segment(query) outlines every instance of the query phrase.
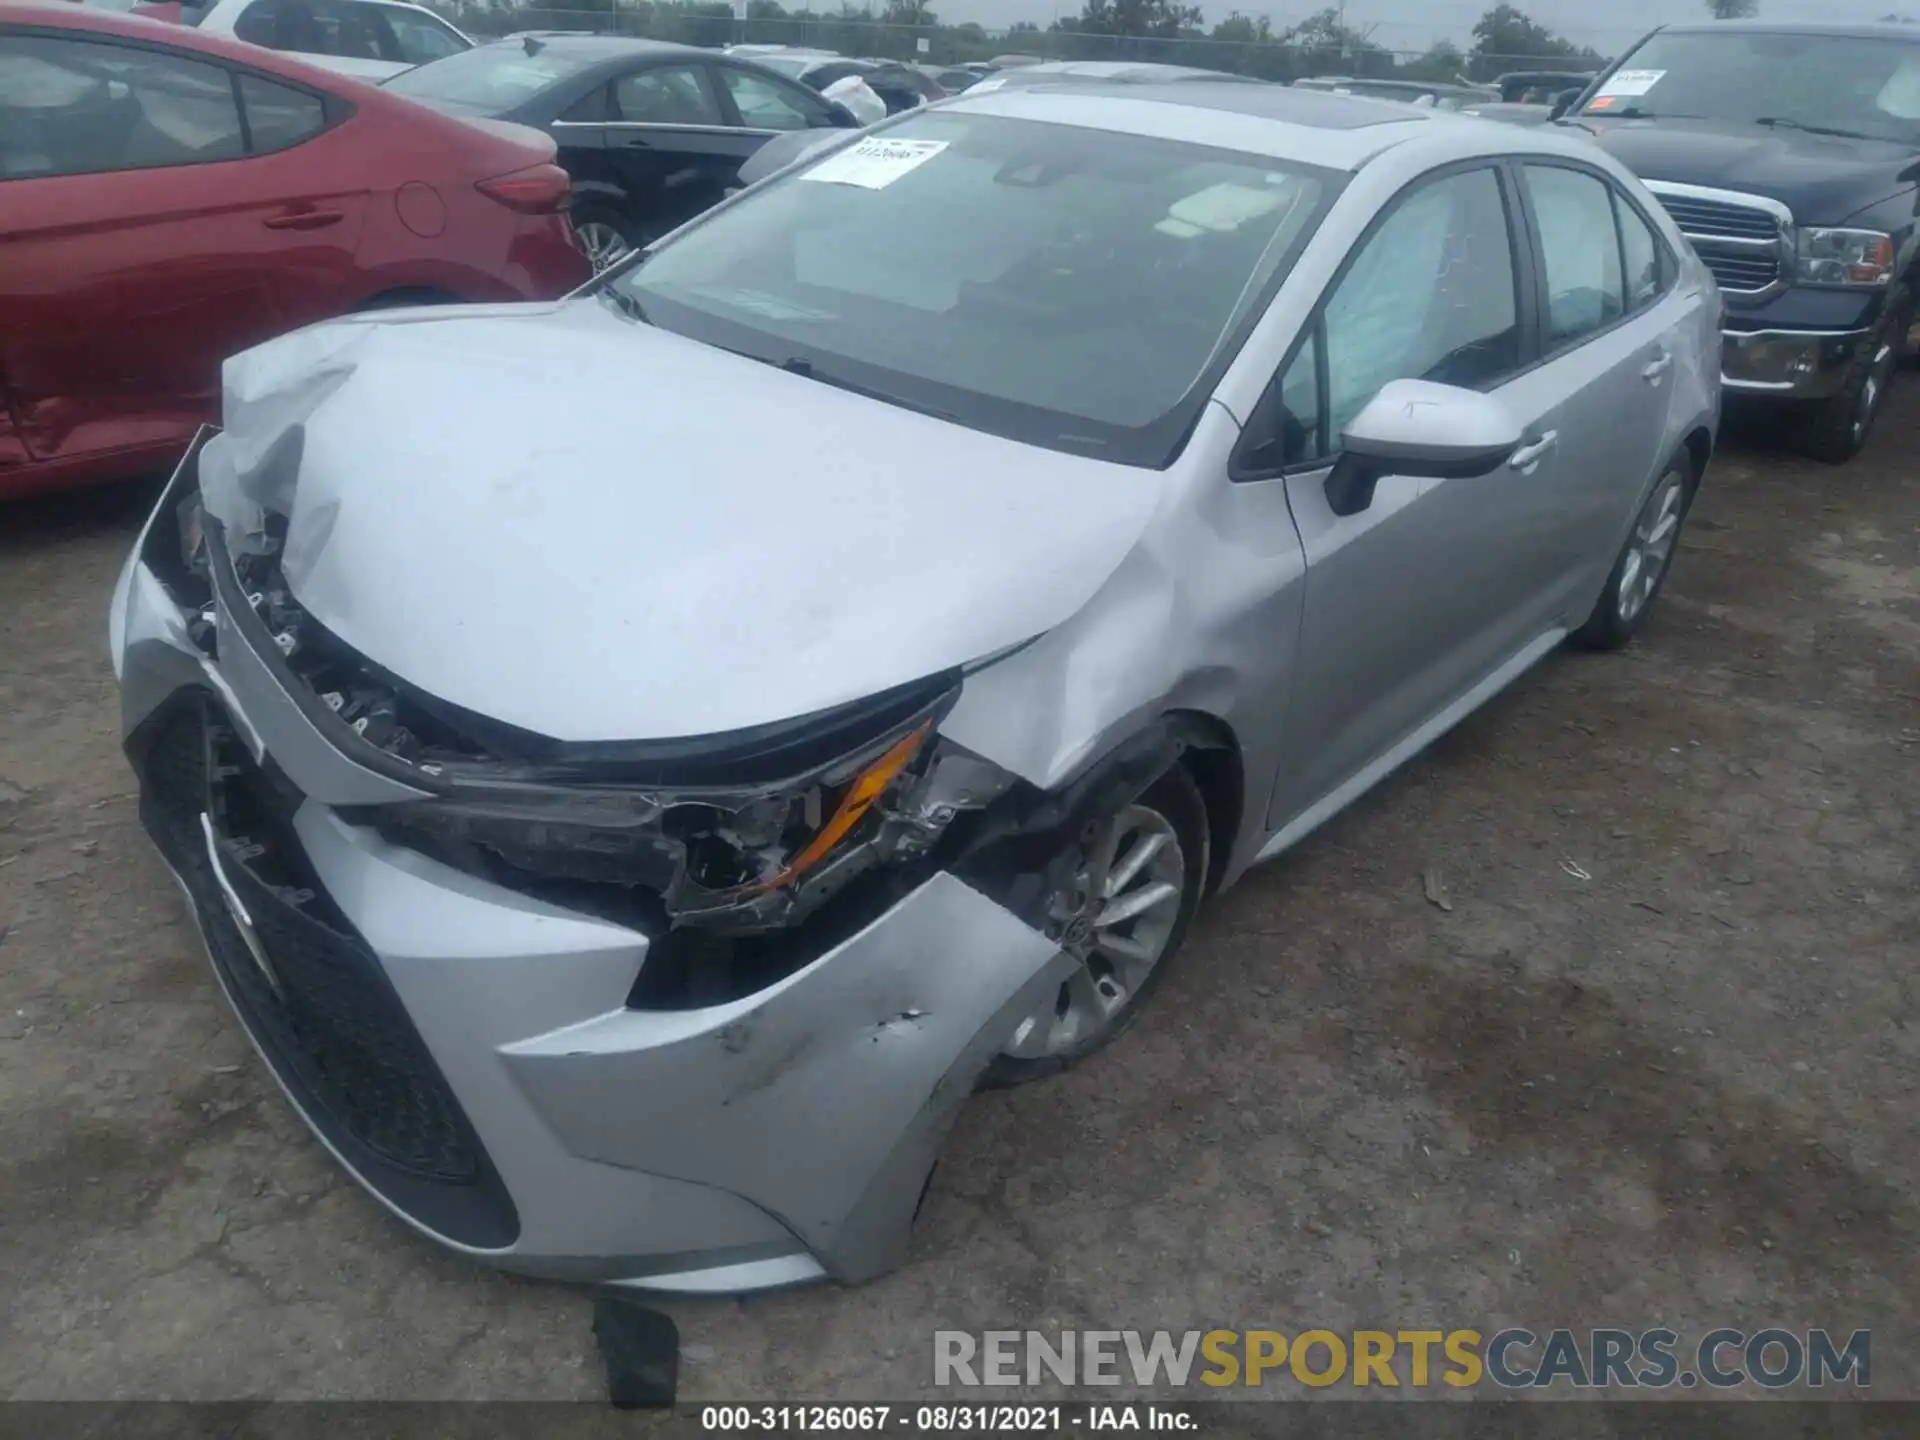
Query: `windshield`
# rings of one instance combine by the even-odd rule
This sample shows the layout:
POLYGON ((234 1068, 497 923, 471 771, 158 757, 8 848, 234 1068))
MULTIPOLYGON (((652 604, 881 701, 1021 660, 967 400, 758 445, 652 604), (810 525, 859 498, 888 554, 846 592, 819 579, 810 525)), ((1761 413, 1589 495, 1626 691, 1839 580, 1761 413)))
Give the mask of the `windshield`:
POLYGON ((1630 54, 1587 103, 1583 113, 1707 119, 1776 124, 1912 143, 1920 140, 1920 44, 1800 33, 1730 32, 1657 34, 1630 54))
POLYGON ((454 54, 393 76, 382 87, 427 103, 483 114, 497 114, 511 109, 558 82, 589 69, 605 56, 592 53, 558 51, 535 42, 486 45, 454 54))
POLYGON ((1216 379, 1331 201, 1339 176, 1249 155, 1133 135, 950 111, 918 112, 716 212, 615 280, 629 313, 692 337, 992 433, 1133 465, 1160 467, 1171 461, 1216 379))

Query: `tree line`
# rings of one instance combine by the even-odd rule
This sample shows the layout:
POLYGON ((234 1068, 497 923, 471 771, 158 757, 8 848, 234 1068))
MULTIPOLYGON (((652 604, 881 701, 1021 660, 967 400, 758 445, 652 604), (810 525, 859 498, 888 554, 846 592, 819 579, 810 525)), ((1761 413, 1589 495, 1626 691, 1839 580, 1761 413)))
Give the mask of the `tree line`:
POLYGON ((1394 51, 1374 40, 1375 27, 1348 23, 1343 7, 1329 7, 1284 28, 1236 11, 1208 27, 1198 6, 1175 0, 1085 0, 1079 13, 1042 26, 1025 22, 995 33, 973 23, 943 24, 926 0, 885 0, 880 8, 843 3, 837 11, 787 8, 776 0, 749 0, 744 21, 725 0, 560 0, 550 7, 500 0, 440 0, 435 4, 471 34, 497 35, 532 29, 599 30, 705 46, 745 42, 805 46, 851 55, 957 64, 1015 52, 1052 59, 1120 59, 1177 63, 1280 80, 1327 74, 1436 81, 1479 80, 1535 64, 1584 69, 1600 66, 1606 58, 1545 28, 1512 4, 1501 3, 1486 11, 1473 28, 1470 47, 1441 40, 1422 52, 1394 51))

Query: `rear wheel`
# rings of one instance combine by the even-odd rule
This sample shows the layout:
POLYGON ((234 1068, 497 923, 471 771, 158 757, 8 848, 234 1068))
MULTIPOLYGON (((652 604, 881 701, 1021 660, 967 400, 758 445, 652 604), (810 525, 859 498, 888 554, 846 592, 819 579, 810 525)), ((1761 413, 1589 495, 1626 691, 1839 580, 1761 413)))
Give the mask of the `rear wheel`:
POLYGON ((1096 821, 1086 841, 1087 864, 1072 896, 1064 897, 1062 948, 1075 960, 1075 968, 1032 1014, 1022 1018, 983 1078, 988 1087, 1005 1087, 1061 1072, 1101 1048, 1129 1026, 1179 950, 1208 877, 1209 835, 1205 806, 1197 786, 1184 768, 1175 768, 1118 812, 1096 821))
POLYGON ((617 264, 635 250, 643 248, 651 239, 644 227, 626 213, 610 205, 588 204, 576 207, 572 214, 572 225, 583 249, 592 263, 596 274, 617 264))

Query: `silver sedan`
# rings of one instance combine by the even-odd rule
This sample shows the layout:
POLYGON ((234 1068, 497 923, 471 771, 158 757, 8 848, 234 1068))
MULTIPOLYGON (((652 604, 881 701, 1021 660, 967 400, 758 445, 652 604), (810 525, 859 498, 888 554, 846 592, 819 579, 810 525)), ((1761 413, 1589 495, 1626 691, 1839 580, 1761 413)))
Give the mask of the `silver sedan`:
POLYGON ((1057 1072, 1115 1039, 1164 980, 1200 900, 1297 842, 1565 641, 1609 650, 1646 624, 1716 439, 1720 308, 1712 280, 1641 185, 1602 152, 1560 135, 1276 86, 1014 86, 917 110, 753 186, 561 304, 383 312, 307 328, 228 362, 222 428, 196 440, 131 555, 111 606, 111 643, 145 822, 202 927, 218 981, 293 1105, 367 1190, 422 1232, 463 1252, 531 1273, 680 1291, 877 1275, 900 1260, 944 1134, 971 1091, 1057 1072))

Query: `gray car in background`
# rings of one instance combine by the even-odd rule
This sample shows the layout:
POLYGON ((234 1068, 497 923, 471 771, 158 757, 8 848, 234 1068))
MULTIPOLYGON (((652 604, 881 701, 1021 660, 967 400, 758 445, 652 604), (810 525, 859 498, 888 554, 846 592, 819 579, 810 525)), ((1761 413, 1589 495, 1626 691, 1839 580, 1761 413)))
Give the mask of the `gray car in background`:
POLYGON ((1333 816, 1563 643, 1616 648, 1644 625, 1715 440, 1719 394, 1718 293, 1673 224, 1625 168, 1578 139, 1280 86, 1008 87, 909 113, 721 204, 565 302, 362 315, 296 332, 228 362, 222 430, 197 439, 137 542, 111 602, 111 646, 144 822, 190 903, 222 988, 294 1106, 359 1182, 418 1230, 468 1255, 536 1274, 687 1292, 872 1277, 899 1262, 947 1128, 976 1086, 1024 1082, 1074 1064, 1132 1024, 1175 960, 1198 903, 1333 816))

